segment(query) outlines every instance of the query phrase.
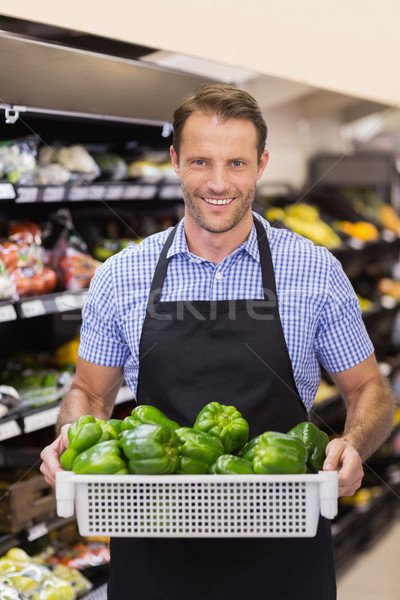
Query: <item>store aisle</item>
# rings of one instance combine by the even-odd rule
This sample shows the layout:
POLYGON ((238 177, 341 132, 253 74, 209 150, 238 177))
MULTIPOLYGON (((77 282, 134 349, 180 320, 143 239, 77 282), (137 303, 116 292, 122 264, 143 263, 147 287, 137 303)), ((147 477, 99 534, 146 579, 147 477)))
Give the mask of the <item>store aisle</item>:
POLYGON ((391 526, 381 539, 376 541, 369 550, 364 552, 357 557, 351 567, 338 576, 338 600, 400 600, 400 516, 391 526))

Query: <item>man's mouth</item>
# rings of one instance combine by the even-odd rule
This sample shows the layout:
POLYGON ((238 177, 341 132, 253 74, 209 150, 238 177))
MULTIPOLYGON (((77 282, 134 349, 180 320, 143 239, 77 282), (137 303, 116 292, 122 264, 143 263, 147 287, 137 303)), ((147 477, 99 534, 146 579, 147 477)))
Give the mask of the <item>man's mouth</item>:
POLYGON ((216 205, 225 205, 230 203, 235 199, 233 198, 225 198, 219 199, 215 198, 207 198, 203 197, 203 200, 209 204, 216 205))

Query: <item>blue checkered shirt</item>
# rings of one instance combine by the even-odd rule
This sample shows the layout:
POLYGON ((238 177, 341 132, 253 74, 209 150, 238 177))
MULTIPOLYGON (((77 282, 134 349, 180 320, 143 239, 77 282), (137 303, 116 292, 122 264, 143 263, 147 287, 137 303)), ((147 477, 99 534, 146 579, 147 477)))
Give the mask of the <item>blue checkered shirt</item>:
MULTIPOLYGON (((311 409, 320 380, 320 363, 331 373, 343 371, 361 362, 373 353, 373 347, 364 325, 358 300, 354 291, 338 260, 327 250, 289 231, 274 228, 259 215, 255 215, 264 225, 270 246, 275 273, 279 311, 297 388, 307 410, 311 409)), ((125 381, 135 394, 137 385, 139 368, 139 345, 147 301, 154 272, 160 253, 170 230, 148 237, 136 246, 129 247, 110 258, 96 270, 83 311, 79 356, 92 363, 107 366, 124 366, 125 381)), ((254 224, 248 239, 218 265, 192 254, 188 249, 182 220, 167 255, 170 261, 159 301, 198 300, 259 299, 264 297, 257 238, 254 224)))

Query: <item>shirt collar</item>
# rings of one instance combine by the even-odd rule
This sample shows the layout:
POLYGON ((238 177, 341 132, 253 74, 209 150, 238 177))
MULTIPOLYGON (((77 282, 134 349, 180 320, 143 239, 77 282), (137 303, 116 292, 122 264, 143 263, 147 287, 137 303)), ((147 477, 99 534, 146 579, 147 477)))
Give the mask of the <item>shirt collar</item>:
MULTIPOLYGON (((167 258, 180 254, 194 258, 194 255, 191 254, 188 248, 184 228, 184 217, 178 224, 175 236, 173 241, 167 254, 167 258)), ((253 227, 247 240, 232 253, 236 253, 240 251, 247 252, 255 261, 260 262, 257 235, 254 223, 253 222, 253 227)), ((195 257, 200 261, 205 260, 199 257, 195 257)))

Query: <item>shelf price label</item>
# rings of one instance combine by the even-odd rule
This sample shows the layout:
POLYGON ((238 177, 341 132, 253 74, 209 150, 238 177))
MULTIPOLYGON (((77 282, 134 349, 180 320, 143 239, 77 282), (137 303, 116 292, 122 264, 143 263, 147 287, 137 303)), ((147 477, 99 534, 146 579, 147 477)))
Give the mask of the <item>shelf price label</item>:
POLYGON ((137 184, 135 185, 129 185, 125 187, 124 192, 124 196, 123 194, 124 199, 136 199, 140 198, 140 195, 142 186, 137 184))
POLYGON ((68 200, 75 201, 81 201, 86 199, 89 195, 89 188, 85 186, 72 186, 69 191, 68 198, 68 200))
POLYGON ((48 534, 48 528, 46 524, 47 523, 42 522, 34 525, 27 530, 27 537, 28 541, 33 541, 42 537, 43 536, 48 534))
POLYGON ((10 182, 4 182, 0 183, 0 200, 14 200, 16 197, 16 193, 13 184, 10 182))
POLYGON ((28 203, 37 201, 39 192, 39 189, 36 187, 29 186, 25 187, 18 187, 18 194, 16 199, 16 203, 23 203, 27 202, 28 203))
POLYGON ((1 305, 0 308, 0 322, 4 322, 9 321, 16 320, 17 316, 14 306, 10 304, 5 304, 7 305, 1 305))
POLYGON ((59 410, 59 405, 50 409, 44 410, 24 417, 24 433, 29 433, 55 424, 57 419, 59 410))
POLYGON ((123 187, 121 186, 110 186, 106 188, 106 199, 109 200, 115 200, 122 199, 123 197, 123 187))
POLYGON ((56 307, 59 312, 63 312, 72 310, 81 309, 84 305, 86 296, 86 292, 81 294, 64 294, 56 297, 55 300, 56 307))
POLYGON ((45 314, 46 312, 45 306, 42 300, 38 299, 28 301, 21 303, 21 308, 22 314, 24 318, 29 318, 39 316, 45 314))
POLYGON ((160 189, 159 196, 162 199, 167 199, 165 200, 174 199, 181 199, 182 197, 182 191, 180 185, 165 185, 160 189))
POLYGON ((0 441, 12 438, 18 436, 22 433, 19 425, 16 420, 11 420, 0 424, 0 441))
POLYGON ((140 193, 139 198, 149 200, 154 198, 156 194, 157 190, 157 186, 153 185, 150 185, 146 186, 140 186, 140 193))
POLYGON ((46 202, 55 202, 62 201, 64 198, 65 192, 65 188, 62 186, 48 186, 50 187, 46 187, 43 193, 43 201, 46 202))

